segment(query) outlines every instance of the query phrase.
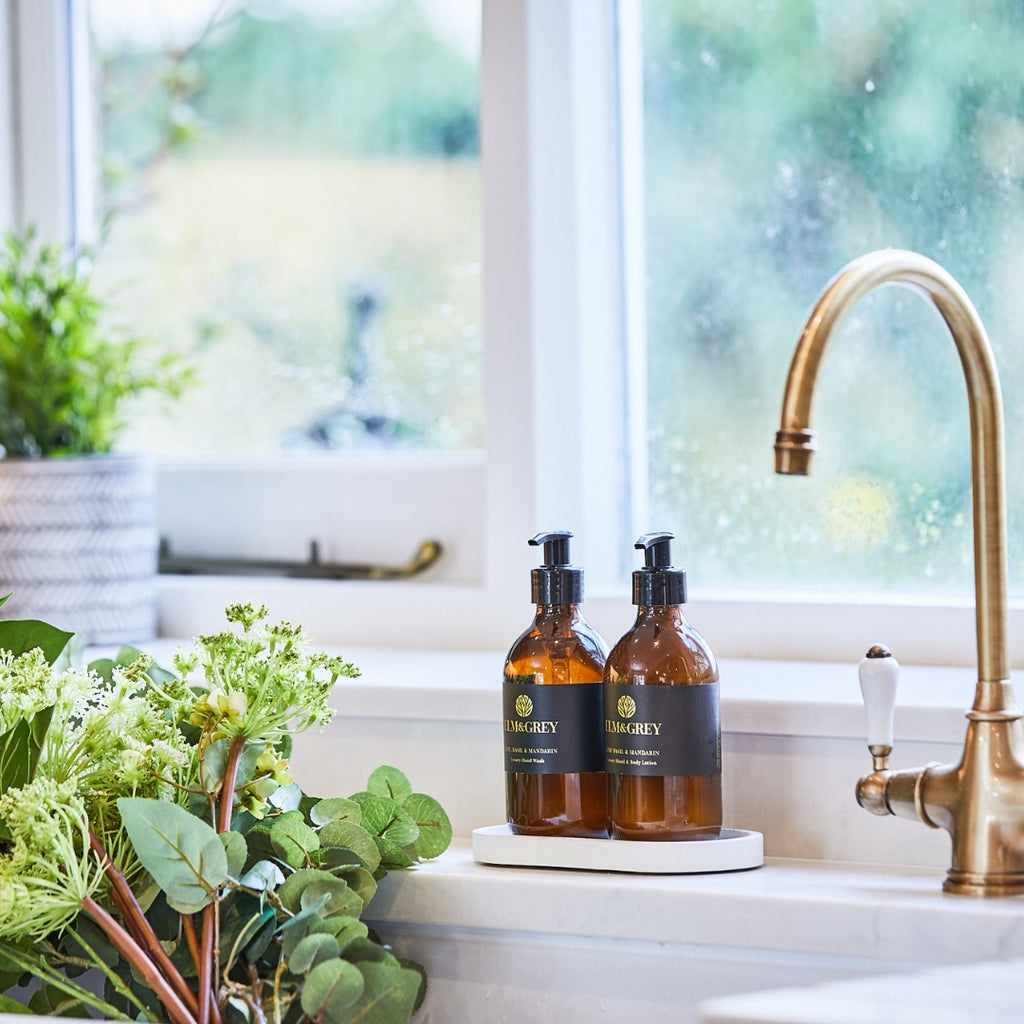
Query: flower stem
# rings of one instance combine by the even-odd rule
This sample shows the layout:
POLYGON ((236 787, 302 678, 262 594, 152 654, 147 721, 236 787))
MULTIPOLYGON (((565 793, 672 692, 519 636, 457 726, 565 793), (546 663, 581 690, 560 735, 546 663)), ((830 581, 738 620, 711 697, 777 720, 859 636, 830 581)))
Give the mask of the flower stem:
POLYGON ((198 1004, 195 996, 163 948, 122 873, 112 861, 103 845, 91 828, 89 834, 90 846, 100 859, 111 888, 111 894, 128 930, 145 953, 159 968, 192 1014, 196 1014, 198 1004))
POLYGON ((198 1024, 209 1024, 211 1003, 215 1000, 211 984, 211 978, 213 962, 213 913, 214 907, 212 903, 204 907, 202 921, 202 937, 200 954, 198 979, 199 999, 198 1024))
POLYGON ((230 830, 231 820, 235 794, 235 789, 239 763, 246 743, 246 736, 238 735, 233 737, 230 745, 221 789, 218 827, 218 831, 222 833, 230 830))
POLYGON ((175 990, 131 936, 113 917, 89 895, 82 900, 82 909, 103 931, 110 942, 139 975, 159 999, 167 1011, 171 1024, 196 1024, 195 1018, 179 997, 175 990))

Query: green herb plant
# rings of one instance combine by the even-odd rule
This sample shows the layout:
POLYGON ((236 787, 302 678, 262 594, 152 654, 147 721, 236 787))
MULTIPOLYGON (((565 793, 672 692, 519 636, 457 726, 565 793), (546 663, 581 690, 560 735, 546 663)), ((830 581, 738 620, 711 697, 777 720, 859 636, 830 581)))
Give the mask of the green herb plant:
POLYGON ((408 1020, 421 1002, 426 983, 422 969, 393 955, 361 918, 385 873, 441 854, 451 841, 451 825, 436 799, 414 792, 402 772, 385 766, 372 773, 365 790, 346 798, 313 796, 302 791, 288 772, 287 757, 297 734, 332 718, 327 700, 337 680, 359 674, 348 661, 309 650, 301 627, 268 624, 266 609, 240 604, 227 608, 228 627, 178 653, 171 673, 131 648, 86 668, 69 667, 65 648, 71 635, 36 621, 0 620, 0 964, 0 1012, 30 1012, 189 1024, 394 1024, 408 1020), (21 989, 31 977, 40 981, 29 997, 21 989))
POLYGON ((123 425, 121 413, 125 399, 152 390, 176 398, 193 377, 174 355, 150 358, 145 341, 115 330, 92 283, 88 259, 74 259, 60 246, 38 244, 31 229, 23 234, 7 234, 0 250, 0 445, 7 456, 34 458, 55 455, 82 455, 109 452, 123 425))

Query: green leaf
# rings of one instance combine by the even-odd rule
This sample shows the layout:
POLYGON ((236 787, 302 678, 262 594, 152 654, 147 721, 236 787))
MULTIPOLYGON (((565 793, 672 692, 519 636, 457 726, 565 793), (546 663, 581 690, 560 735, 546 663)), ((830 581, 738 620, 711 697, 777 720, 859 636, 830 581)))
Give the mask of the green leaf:
POLYGON ((218 835, 225 850, 227 865, 227 873, 232 877, 237 879, 241 873, 248 857, 248 847, 244 836, 234 831, 228 831, 218 835))
POLYGON ((318 912, 318 908, 307 908, 285 922, 280 928, 282 953, 287 959, 297 946, 307 935, 323 931, 323 919, 318 912))
POLYGON ((323 923, 317 930, 323 930, 333 935, 342 951, 353 941, 366 938, 368 934, 368 926, 358 918, 335 915, 323 923))
POLYGON ((301 820, 301 814, 291 812, 272 822, 270 833, 270 839, 274 854, 291 867, 300 867, 308 863, 310 854, 320 847, 320 841, 316 833, 301 820), (294 813, 298 817, 290 817, 294 813))
POLYGON ((270 888, 275 888, 283 883, 285 879, 283 873, 278 865, 272 861, 266 860, 259 860, 239 880, 240 884, 252 889, 261 891, 270 888))
POLYGON ((365 979, 363 993, 355 1009, 354 1019, 361 1024, 391 1024, 408 1021, 416 1004, 421 984, 421 977, 416 971, 401 967, 371 962, 361 962, 355 966, 365 979))
POLYGON ((124 646, 120 648, 116 658, 106 658, 94 660, 88 664, 88 670, 95 673, 108 683, 113 681, 113 672, 115 667, 127 667, 136 662, 143 652, 133 647, 124 646))
POLYGON ((361 817, 361 808, 357 802, 343 798, 329 798, 318 801, 309 811, 309 817, 314 825, 323 826, 334 821, 347 820, 359 824, 361 817))
POLYGON ((302 907, 317 905, 321 907, 320 913, 327 918, 335 914, 347 916, 358 916, 364 908, 363 901, 357 892, 349 887, 343 879, 333 878, 314 881, 303 890, 300 899, 302 907))
POLYGON ((141 863, 164 892, 169 905, 183 913, 193 913, 211 903, 211 893, 226 880, 228 872, 226 850, 217 833, 210 825, 176 805, 164 800, 137 798, 121 798, 116 801, 122 821, 141 863))
POLYGON ((272 907, 264 905, 261 900, 236 890, 222 901, 219 910, 219 947, 226 966, 223 969, 226 974, 231 965, 243 950, 248 955, 249 947, 266 926, 275 922, 275 912, 272 907))
POLYGON ((317 869, 303 869, 295 870, 277 890, 277 895, 285 909, 296 914, 303 906, 302 896, 305 889, 315 882, 330 881, 336 881, 335 876, 329 872, 317 869))
POLYGON ((353 850, 341 847, 331 847, 327 848, 321 847, 314 858, 314 866, 331 870, 338 874, 344 874, 344 871, 338 871, 339 868, 357 867, 362 865, 362 860, 353 850))
POLYGON ((0 793, 10 788, 20 788, 33 779, 38 761, 52 717, 54 708, 41 709, 29 718, 22 718, 10 729, 0 736, 0 793))
POLYGON ((402 808, 415 822, 419 829, 419 836, 415 842, 417 855, 422 858, 431 859, 440 856, 450 845, 452 838, 452 828, 449 818, 437 800, 425 794, 413 793, 402 803, 402 808))
POLYGON ((250 857, 257 862, 271 859, 276 855, 270 837, 270 832, 273 821, 263 820, 255 824, 244 833, 250 857))
POLYGON ((378 837, 376 841, 381 857, 381 866, 385 868, 404 868, 411 867, 415 862, 404 847, 396 845, 383 837, 378 837))
POLYGON ((315 1020, 321 1020, 326 1024, 339 1024, 354 1019, 346 1012, 359 1001, 365 986, 364 975, 360 969, 344 960, 336 959, 316 965, 307 977, 301 993, 301 1006, 306 1015, 315 1020))
MULTIPOLYGON (((212 793, 218 792, 223 783, 232 739, 228 737, 217 740, 210 744, 204 753, 201 776, 201 782, 205 791, 212 793)), ((251 780, 254 773, 257 759, 265 748, 265 744, 247 740, 238 762, 235 783, 236 787, 245 785, 251 780)))
POLYGON ((425 999, 427 987, 427 976, 425 968, 420 964, 406 958, 399 958, 399 964, 404 968, 412 971, 418 975, 420 979, 420 985, 416 1000, 413 1007, 412 1013, 415 1014, 421 1007, 425 999))
POLYGON ((388 798, 374 797, 364 802, 362 809, 362 825, 372 836, 385 838, 390 842, 398 846, 403 847, 415 842, 418 836, 418 829, 414 821, 401 807, 397 802, 388 798))
POLYGON ((372 835, 360 825, 348 820, 333 821, 321 829, 319 836, 321 848, 338 848, 350 850, 357 854, 364 866, 372 872, 380 863, 380 853, 372 835))
POLYGON ((280 786, 267 797, 268 802, 274 807, 284 811, 294 811, 299 809, 303 794, 300 786, 293 782, 284 786, 280 786))
POLYGON ((27 1006, 4 994, 0 994, 0 1013, 30 1015, 33 1011, 27 1006))
POLYGON ((399 770, 393 767, 384 765, 377 768, 371 775, 367 784, 367 791, 374 795, 389 798, 401 805, 412 792, 412 787, 405 775, 399 770))
POLYGON ((377 882, 369 871, 362 867, 355 867, 341 873, 349 887, 357 892, 365 908, 377 891, 377 882))
POLYGON ((294 974, 305 974, 321 963, 338 957, 340 951, 338 942, 332 935, 320 932, 305 936, 297 945, 288 959, 288 967, 294 974))
POLYGON ((389 948, 382 944, 379 937, 371 930, 367 939, 353 941, 346 950, 346 959, 353 963, 365 961, 397 965, 398 961, 389 948))
POLYGON ((36 1015, 86 1018, 90 1016, 86 1008, 80 1000, 70 996, 54 986, 43 984, 31 997, 29 1001, 29 1010, 36 1015))
POLYGON ((72 632, 66 631, 39 620, 0 620, 0 647, 19 655, 40 647, 48 664, 54 664, 73 636, 72 632))

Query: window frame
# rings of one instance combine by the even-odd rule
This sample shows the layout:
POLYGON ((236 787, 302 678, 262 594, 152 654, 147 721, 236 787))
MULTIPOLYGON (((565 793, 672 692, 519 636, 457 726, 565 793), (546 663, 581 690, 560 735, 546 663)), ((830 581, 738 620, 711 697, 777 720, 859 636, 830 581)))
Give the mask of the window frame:
MULTIPOLYGON (((183 637, 211 629, 226 603, 241 599, 267 602, 274 615, 304 622, 321 643, 502 649, 529 617, 529 571, 536 559, 524 540, 542 528, 567 527, 575 531, 574 559, 587 568, 587 616, 612 641, 630 622, 628 575, 635 554, 621 540, 649 528, 644 509, 642 177, 638 0, 488 0, 483 6, 481 131, 484 216, 485 453, 451 456, 336 456, 306 459, 164 460, 159 464, 161 527, 180 553, 291 557, 311 540, 296 493, 320 494, 316 525, 324 557, 402 561, 422 538, 402 514, 429 507, 450 553, 445 565, 412 582, 373 583, 214 577, 160 577, 160 634, 183 637), (245 512, 226 525, 238 546, 232 551, 203 548, 225 525, 217 503, 240 494, 245 512), (380 523, 403 523, 379 544, 380 523), (627 360, 618 339, 624 326, 631 341, 627 360), (628 197, 623 211, 616 200, 621 182, 628 197), (620 117, 626 143, 620 147, 615 125, 620 117)), ((0 112, 0 217, 6 226, 36 223, 45 236, 76 242, 88 237, 89 102, 69 72, 71 61, 86 59, 85 0, 8 0, 0 9, 0 112)), ((720 593, 692 579, 690 617, 722 657, 856 661, 870 644, 884 640, 907 662, 968 665, 975 661, 973 602, 787 593, 720 593)), ((1011 606, 1011 663, 1024 665, 1024 608, 1011 606)))

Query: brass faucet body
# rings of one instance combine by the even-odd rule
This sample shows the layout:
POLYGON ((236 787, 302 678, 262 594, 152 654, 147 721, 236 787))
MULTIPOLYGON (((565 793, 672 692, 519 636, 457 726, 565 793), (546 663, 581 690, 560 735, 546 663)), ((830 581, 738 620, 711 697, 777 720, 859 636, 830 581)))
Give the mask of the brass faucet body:
POLYGON ((1000 384, 987 334, 968 296, 946 270, 919 254, 900 250, 885 250, 868 254, 847 265, 827 286, 814 308, 800 338, 791 363, 776 440, 776 472, 807 475, 817 439, 809 426, 816 377, 828 342, 837 326, 860 299, 882 284, 905 284, 931 301, 942 316, 956 344, 967 388, 970 421, 978 679, 960 763, 894 771, 888 768, 888 748, 871 749, 875 769, 857 783, 857 801, 870 812, 918 819, 950 832, 953 859, 943 888, 949 892, 985 896, 1024 893, 1024 729, 1009 679, 1007 619, 1005 482, 1003 411, 1000 384))

